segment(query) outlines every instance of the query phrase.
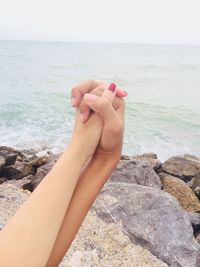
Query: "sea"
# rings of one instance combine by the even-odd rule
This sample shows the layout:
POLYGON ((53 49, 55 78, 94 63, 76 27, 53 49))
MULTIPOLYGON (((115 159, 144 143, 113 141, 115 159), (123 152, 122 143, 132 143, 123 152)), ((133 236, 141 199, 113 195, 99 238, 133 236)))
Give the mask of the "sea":
POLYGON ((125 123, 123 154, 134 155, 151 152, 157 153, 159 159, 163 161, 174 155, 182 155, 187 153, 200 156, 200 46, 161 45, 83 43, 53 42, 22 41, 12 41, 0 40, 0 145, 11 146, 20 149, 28 149, 33 148, 40 152, 49 150, 55 153, 61 152, 69 142, 73 129, 75 110, 71 107, 70 92, 72 87, 82 81, 89 79, 100 79, 109 82, 115 82, 119 87, 128 92, 126 100, 125 123))

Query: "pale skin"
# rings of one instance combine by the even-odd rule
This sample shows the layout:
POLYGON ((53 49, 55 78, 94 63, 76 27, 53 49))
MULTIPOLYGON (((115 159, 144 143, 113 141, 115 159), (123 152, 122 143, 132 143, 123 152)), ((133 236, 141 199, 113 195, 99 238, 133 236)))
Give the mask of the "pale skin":
POLYGON ((32 267, 57 266, 60 262, 68 249, 96 196, 116 165, 120 157, 122 144, 124 105, 121 97, 125 96, 118 89, 113 92, 105 89, 106 84, 102 82, 94 81, 92 87, 86 84, 80 85, 76 88, 75 99, 73 99, 73 105, 78 107, 76 114, 76 121, 74 130, 71 141, 67 149, 63 153, 52 169, 0 233, 0 266, 10 267, 11 266, 28 266, 32 267), (90 94, 83 95, 92 91, 97 95, 103 94, 92 99, 90 94), (84 113, 90 107, 94 112, 89 119, 90 112, 84 113), (83 169, 89 157, 91 158, 90 162, 84 170, 83 169), (81 100, 84 95, 84 103, 80 104, 81 100), (82 112, 86 118, 83 119, 82 112), (98 171, 101 165, 101 172, 98 171), (115 109, 112 107, 113 102, 115 109))

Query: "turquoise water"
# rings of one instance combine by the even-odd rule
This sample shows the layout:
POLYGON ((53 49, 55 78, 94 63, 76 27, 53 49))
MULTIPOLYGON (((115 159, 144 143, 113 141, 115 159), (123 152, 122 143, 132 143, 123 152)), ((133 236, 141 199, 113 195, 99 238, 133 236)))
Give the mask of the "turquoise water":
POLYGON ((126 103, 126 125, 123 152, 130 155, 154 151, 162 161, 172 155, 187 153, 200 155, 200 46, 133 45, 119 44, 92 44, 70 43, 42 42, 0 41, 0 144, 14 146, 18 148, 27 148, 34 147, 40 150, 50 149, 55 152, 62 150, 69 140, 72 131, 74 116, 74 112, 70 104, 70 91, 72 86, 86 79, 101 79, 115 82, 129 94, 126 103))

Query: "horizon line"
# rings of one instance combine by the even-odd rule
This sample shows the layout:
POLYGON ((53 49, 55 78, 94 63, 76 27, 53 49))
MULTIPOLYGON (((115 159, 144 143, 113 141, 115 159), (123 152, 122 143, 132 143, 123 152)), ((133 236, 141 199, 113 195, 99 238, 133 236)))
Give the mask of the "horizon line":
POLYGON ((67 40, 69 41, 63 40, 48 40, 24 39, 14 39, 0 38, 0 41, 9 41, 34 42, 40 42, 59 43, 69 43, 94 44, 112 44, 129 45, 157 45, 176 46, 200 46, 200 44, 180 43, 164 43, 154 42, 150 43, 144 42, 139 42, 113 41, 87 41, 67 40))

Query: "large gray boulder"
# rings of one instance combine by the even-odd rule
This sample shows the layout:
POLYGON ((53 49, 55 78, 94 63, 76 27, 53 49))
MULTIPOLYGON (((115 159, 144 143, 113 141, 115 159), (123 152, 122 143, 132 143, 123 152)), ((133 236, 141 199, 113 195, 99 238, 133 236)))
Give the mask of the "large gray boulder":
POLYGON ((160 189, 162 184, 161 183, 159 176, 156 174, 151 165, 147 162, 139 160, 121 160, 118 164, 116 168, 109 179, 110 182, 114 182, 133 183, 158 188, 160 189))
POLYGON ((167 193, 155 188, 133 184, 121 183, 107 183, 98 197, 93 207, 100 218, 107 222, 117 222, 121 221, 125 232, 133 242, 137 242, 148 249, 156 256, 173 267, 200 267, 199 256, 199 251, 200 247, 193 235, 193 230, 189 218, 175 198, 171 196, 167 193))
MULTIPOLYGON (((123 232, 120 224, 106 223, 97 217, 96 213, 94 211, 90 211, 83 223, 75 239, 60 265, 60 267, 104 267, 102 266, 111 267, 137 267, 165 267, 169 266, 157 258, 144 248, 138 245, 132 243, 129 239, 123 232)), ((4 227, 6 223, 16 212, 24 202, 30 196, 30 192, 21 190, 11 183, 0 185, 0 230, 4 227)))

